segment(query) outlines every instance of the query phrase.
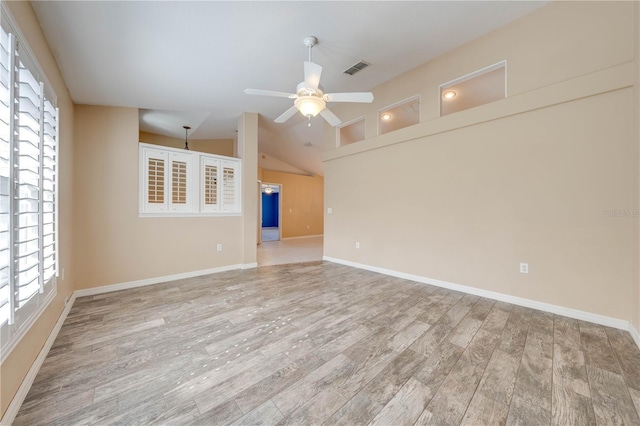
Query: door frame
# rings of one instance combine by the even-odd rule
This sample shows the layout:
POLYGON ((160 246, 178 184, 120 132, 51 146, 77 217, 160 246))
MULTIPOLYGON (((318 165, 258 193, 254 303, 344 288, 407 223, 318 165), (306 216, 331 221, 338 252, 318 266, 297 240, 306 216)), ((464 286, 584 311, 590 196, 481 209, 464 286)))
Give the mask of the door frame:
POLYGON ((262 203, 262 191, 264 186, 277 186, 279 195, 278 198, 278 241, 282 240, 282 233, 283 223, 282 208, 283 186, 282 184, 278 183, 260 182, 259 212, 260 216, 259 218, 260 230, 260 235, 259 239, 262 244, 262 212, 263 208, 262 203))

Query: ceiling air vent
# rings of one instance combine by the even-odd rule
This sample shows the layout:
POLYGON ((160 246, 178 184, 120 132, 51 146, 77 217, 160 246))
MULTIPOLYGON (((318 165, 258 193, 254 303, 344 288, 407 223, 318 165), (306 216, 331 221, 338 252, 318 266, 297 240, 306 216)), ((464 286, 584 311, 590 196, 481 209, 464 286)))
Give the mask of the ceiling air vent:
POLYGON ((359 62, 355 64, 349 68, 344 71, 345 74, 353 75, 358 72, 369 66, 370 64, 364 61, 359 61, 359 62))

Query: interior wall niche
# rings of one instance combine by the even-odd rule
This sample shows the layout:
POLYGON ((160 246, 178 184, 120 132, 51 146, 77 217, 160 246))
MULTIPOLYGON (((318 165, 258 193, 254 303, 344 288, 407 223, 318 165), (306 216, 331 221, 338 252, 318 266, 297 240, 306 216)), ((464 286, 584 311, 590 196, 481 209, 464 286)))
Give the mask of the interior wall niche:
POLYGON ((440 116, 443 116, 506 98, 506 61, 501 62, 487 67, 451 81, 440 86, 440 116))
POLYGON ((343 146, 363 140, 364 140, 365 136, 365 117, 360 117, 355 119, 348 122, 344 123, 337 128, 337 146, 343 146))
POLYGON ((410 98, 386 107, 378 111, 378 124, 379 134, 383 134, 406 127, 420 123, 420 96, 417 95, 410 98))

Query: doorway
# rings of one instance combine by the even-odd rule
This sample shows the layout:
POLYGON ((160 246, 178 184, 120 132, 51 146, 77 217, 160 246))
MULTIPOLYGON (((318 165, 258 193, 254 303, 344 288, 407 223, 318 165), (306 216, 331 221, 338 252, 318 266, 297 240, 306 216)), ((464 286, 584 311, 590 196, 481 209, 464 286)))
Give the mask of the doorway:
POLYGON ((261 206, 262 204, 261 230, 262 242, 277 241, 281 239, 281 185, 277 184, 269 184, 263 183, 261 186, 261 206))

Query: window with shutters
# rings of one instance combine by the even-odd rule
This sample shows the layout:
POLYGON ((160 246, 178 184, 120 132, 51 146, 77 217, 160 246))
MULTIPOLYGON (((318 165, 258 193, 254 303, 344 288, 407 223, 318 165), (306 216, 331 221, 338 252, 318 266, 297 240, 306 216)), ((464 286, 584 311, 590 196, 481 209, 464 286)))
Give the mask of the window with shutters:
POLYGON ((57 258, 57 192, 58 112, 55 95, 3 5, 0 36, 0 337, 3 361, 56 294, 57 258))
POLYGON ((237 162, 226 160, 221 161, 222 175, 223 195, 222 206, 222 210, 227 211, 240 211, 240 187, 239 163, 237 162))
POLYGON ((147 160, 148 164, 148 203, 155 204, 164 204, 164 194, 165 160, 157 158, 150 158, 147 160))
POLYGON ((202 171, 201 175, 202 179, 201 186, 201 209, 205 212, 216 212, 220 211, 220 196, 219 198, 220 188, 219 184, 220 180, 220 162, 218 159, 203 157, 201 160, 201 167, 202 171))
POLYGON ((140 143, 140 195, 140 216, 161 216, 236 215, 241 213, 241 163, 240 159, 158 146, 140 143))

